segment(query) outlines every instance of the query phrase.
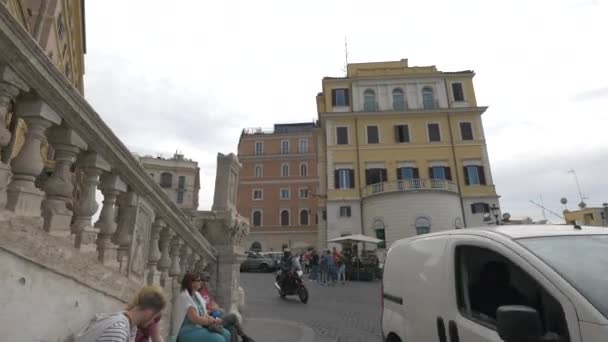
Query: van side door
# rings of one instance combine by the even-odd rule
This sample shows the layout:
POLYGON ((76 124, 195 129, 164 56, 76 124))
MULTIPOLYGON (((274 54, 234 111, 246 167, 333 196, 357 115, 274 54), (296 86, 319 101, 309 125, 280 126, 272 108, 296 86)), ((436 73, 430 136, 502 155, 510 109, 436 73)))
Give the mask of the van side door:
POLYGON ((536 309, 540 315, 544 331, 559 334, 561 342, 580 342, 579 326, 575 307, 569 298, 552 282, 539 271, 533 264, 541 262, 529 252, 510 239, 501 237, 496 238, 463 234, 451 236, 447 246, 448 264, 447 282, 451 284, 448 297, 449 315, 446 320, 446 330, 450 342, 503 342, 497 332, 496 309, 504 305, 524 305, 536 309))

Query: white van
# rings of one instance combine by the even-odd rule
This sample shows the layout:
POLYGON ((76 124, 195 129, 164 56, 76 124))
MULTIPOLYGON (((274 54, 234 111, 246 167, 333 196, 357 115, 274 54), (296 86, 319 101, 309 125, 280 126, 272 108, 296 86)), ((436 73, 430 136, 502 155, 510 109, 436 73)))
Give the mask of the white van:
POLYGON ((384 268, 382 291, 382 326, 384 342, 425 342, 429 341, 450 342, 535 342, 604 342, 608 341, 608 228, 565 225, 531 225, 527 226, 501 226, 490 229, 464 229, 424 235, 398 241, 389 250, 384 268))

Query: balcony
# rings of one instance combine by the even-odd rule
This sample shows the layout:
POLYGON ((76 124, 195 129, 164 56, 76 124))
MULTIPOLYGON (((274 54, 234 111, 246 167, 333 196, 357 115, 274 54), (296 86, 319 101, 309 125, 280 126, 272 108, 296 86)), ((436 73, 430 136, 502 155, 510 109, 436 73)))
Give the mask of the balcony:
POLYGON ((404 191, 408 192, 425 191, 443 191, 455 193, 458 193, 457 185, 451 181, 440 179, 412 179, 408 180, 400 180, 392 182, 386 182, 373 184, 366 186, 363 193, 363 197, 365 197, 382 193, 399 192, 404 191))

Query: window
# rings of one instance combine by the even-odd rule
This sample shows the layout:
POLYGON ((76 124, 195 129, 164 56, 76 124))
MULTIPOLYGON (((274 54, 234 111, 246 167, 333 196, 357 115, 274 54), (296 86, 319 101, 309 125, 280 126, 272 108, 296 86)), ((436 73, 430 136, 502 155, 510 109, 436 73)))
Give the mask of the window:
POLYGON ((462 122, 458 125, 460 125, 461 137, 462 140, 473 140, 472 124, 469 122, 462 122))
POLYGON ((377 109, 377 105, 375 93, 372 89, 367 89, 364 93, 364 111, 369 111, 367 112, 376 111, 377 109))
POLYGON ((261 243, 256 241, 257 242, 253 242, 250 248, 251 251, 259 252, 262 251, 262 247, 261 243))
POLYGON ((289 152, 289 141, 287 140, 282 140, 281 143, 281 154, 288 154, 289 152))
POLYGON ((260 227, 262 224, 262 212, 259 210, 254 210, 252 216, 252 222, 253 226, 258 227, 260 227))
POLYGON ((349 206, 341 206, 339 209, 339 216, 342 217, 351 217, 351 207, 349 206))
POLYGON ((304 177, 308 176, 308 168, 306 163, 302 163, 300 166, 300 176, 304 177))
POLYGON ((349 90, 346 88, 340 88, 338 89, 333 89, 332 92, 332 106, 335 107, 344 106, 348 106, 350 105, 349 100, 349 90))
POLYGON ((263 142, 255 142, 255 155, 262 155, 263 153, 263 142))
POLYGON ((423 108, 426 109, 432 109, 436 108, 435 103, 433 91, 430 87, 424 87, 422 90, 423 104, 423 108))
POLYGON ((379 137, 378 126, 367 126, 367 140, 368 144, 378 144, 379 142, 379 137))
POLYGON ((300 189, 299 192, 299 196, 301 199, 305 199, 309 197, 309 189, 303 188, 305 189, 300 189))
POLYGON ((290 197, 290 190, 285 188, 281 189, 280 190, 280 197, 282 200, 289 199, 290 197))
POLYGON ((287 164, 283 164, 281 168, 281 176, 284 177, 288 177, 289 175, 289 165, 287 164))
POLYGON ((463 88, 462 83, 452 83, 452 90, 454 101, 464 101, 464 99, 463 88))
POLYGON ((262 200, 263 198, 263 190, 261 189, 253 189, 252 194, 253 200, 262 200))
POLYGON ((489 204, 485 203, 477 202, 479 203, 475 203, 471 204, 471 211, 473 214, 477 214, 482 213, 480 214, 486 213, 490 213, 490 208, 489 204))
POLYGON ((481 166, 464 166, 465 184, 468 185, 486 185, 486 181, 485 177, 484 168, 481 166))
POLYGON ((430 233, 431 226, 430 221, 428 218, 424 217, 420 217, 416 219, 415 224, 416 231, 417 235, 420 235, 430 233))
POLYGON ((185 181, 186 177, 184 176, 179 176, 178 179, 178 189, 184 189, 185 187, 185 181))
POLYGON ((376 238, 381 240, 383 241, 377 244, 377 248, 382 249, 386 248, 385 235, 385 226, 382 220, 376 220, 373 226, 376 237, 376 238))
POLYGON ((440 166, 429 167, 429 175, 431 179, 446 180, 452 180, 451 171, 450 167, 440 166))
POLYGON ((282 210, 280 216, 281 226, 289 226, 290 220, 290 215, 288 210, 282 210))
POLYGON ((184 200, 184 192, 182 191, 178 191, 177 194, 177 202, 178 204, 182 204, 184 200))
POLYGON ((257 178, 261 178, 263 175, 263 171, 262 166, 258 165, 256 166, 255 167, 255 177, 257 178))
POLYGON ((162 172, 161 175, 160 186, 163 188, 171 188, 172 186, 172 174, 167 172, 162 172))
POLYGON ((397 111, 404 110, 406 106, 405 103, 403 90, 400 88, 395 88, 392 93, 393 105, 393 109, 397 111))
POLYGON ((369 168, 371 169, 366 169, 366 185, 370 185, 375 184, 382 183, 387 181, 387 171, 386 169, 378 168, 369 168))
POLYGON ((309 225, 309 214, 307 209, 302 209, 300 212, 300 224, 301 226, 305 226, 309 225))
POLYGON ((395 141, 399 143, 410 143, 409 127, 408 125, 395 125, 395 141))
MULTIPOLYGON (((496 330, 496 314, 498 307, 506 305, 523 305, 535 309, 539 314, 541 320, 542 334, 549 332, 557 334, 556 340, 563 341, 570 341, 566 320, 561 304, 536 281, 517 265, 504 256, 489 249, 467 245, 460 245, 455 249, 456 272, 457 304, 462 315, 479 324, 479 328, 496 330)), ((551 246, 550 248, 553 252, 562 250, 571 246, 551 246)), ((564 260, 573 261, 569 254, 564 260)), ((589 267, 577 267, 578 271, 589 267)), ((577 253, 571 253, 575 256, 583 254, 577 253)))
POLYGON ((335 188, 338 189, 343 189, 354 188, 354 170, 350 169, 338 169, 334 171, 335 184, 335 188))
POLYGON ((338 127, 336 128, 337 134, 337 144, 340 145, 344 145, 348 144, 348 128, 346 127, 338 127))
POLYGON ((428 131, 429 141, 432 142, 440 142, 441 140, 440 127, 438 123, 431 123, 427 125, 428 131))
POLYGON ((328 211, 324 210, 322 212, 322 218, 325 222, 327 219, 327 212, 328 211))
POLYGON ((301 139, 299 142, 299 152, 302 153, 308 153, 309 150, 308 145, 308 140, 306 139, 301 139))
POLYGON ((419 179, 419 172, 418 168, 408 167, 400 167, 402 168, 397 168, 397 179, 400 180, 406 180, 419 179))

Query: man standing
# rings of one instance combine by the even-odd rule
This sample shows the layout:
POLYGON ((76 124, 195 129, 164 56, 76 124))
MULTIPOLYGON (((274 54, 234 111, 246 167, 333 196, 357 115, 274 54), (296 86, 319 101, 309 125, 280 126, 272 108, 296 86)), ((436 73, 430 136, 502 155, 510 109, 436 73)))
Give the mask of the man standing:
POLYGON ((210 294, 208 286, 210 279, 210 274, 204 271, 200 276, 202 283, 199 293, 205 301, 207 313, 215 318, 221 318, 222 321, 225 328, 231 332, 231 342, 238 342, 238 336, 240 336, 243 342, 254 342, 254 340, 246 335, 235 313, 225 313, 223 309, 218 305, 210 294))

